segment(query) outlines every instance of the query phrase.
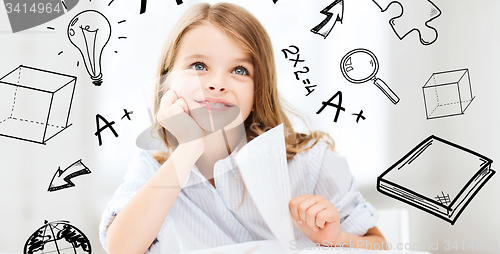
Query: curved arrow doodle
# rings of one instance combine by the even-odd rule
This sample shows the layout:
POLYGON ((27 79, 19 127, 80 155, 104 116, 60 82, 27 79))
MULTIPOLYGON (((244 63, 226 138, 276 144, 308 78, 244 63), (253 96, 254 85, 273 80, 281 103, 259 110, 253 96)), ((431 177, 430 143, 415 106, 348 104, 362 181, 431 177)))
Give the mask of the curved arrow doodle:
POLYGON ((341 24, 342 23, 344 8, 344 1, 342 0, 336 0, 319 12, 327 16, 320 24, 319 24, 315 27, 311 29, 311 32, 323 36, 326 40, 326 38, 329 34, 335 25, 338 20, 341 24), (330 22, 333 16, 333 18, 336 18, 331 22, 330 22))
POLYGON ((60 190, 66 188, 73 187, 76 185, 70 180, 73 178, 81 175, 90 174, 91 172, 81 161, 81 159, 74 163, 63 170, 59 168, 54 175, 50 183, 48 190, 50 192, 60 190))

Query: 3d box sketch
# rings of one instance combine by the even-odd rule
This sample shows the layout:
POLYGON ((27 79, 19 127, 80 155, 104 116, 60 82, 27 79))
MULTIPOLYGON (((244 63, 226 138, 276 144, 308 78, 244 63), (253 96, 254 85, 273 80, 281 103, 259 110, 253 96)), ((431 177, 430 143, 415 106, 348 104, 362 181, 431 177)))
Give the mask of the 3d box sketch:
POLYGON ((458 70, 433 73, 432 75, 423 87, 423 93, 427 119, 438 118, 463 114, 474 98, 472 91, 468 69, 462 69, 458 70))
POLYGON ((0 136, 10 137, 21 140, 44 144, 50 139, 69 127, 69 117, 76 84, 76 77, 20 65, 20 66, 9 73, 0 79, 0 136))
POLYGON ((377 190, 386 195, 401 201, 442 219, 453 225, 475 196, 495 173, 491 168, 492 160, 475 152, 432 135, 423 141, 377 178, 377 190))

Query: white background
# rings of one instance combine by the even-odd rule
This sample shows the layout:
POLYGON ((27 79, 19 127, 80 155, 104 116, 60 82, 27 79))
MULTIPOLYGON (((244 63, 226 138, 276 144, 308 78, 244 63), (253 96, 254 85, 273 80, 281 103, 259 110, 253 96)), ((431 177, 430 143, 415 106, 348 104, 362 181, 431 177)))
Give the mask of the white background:
MULTIPOLYGON (((498 199, 498 176, 494 176, 473 200, 454 225, 376 192, 376 177, 424 139, 432 134, 473 150, 496 161, 500 153, 499 140, 500 118, 498 73, 500 68, 499 55, 500 2, 491 0, 461 1, 434 0, 443 13, 430 24, 439 31, 438 41, 429 46, 422 46, 415 32, 400 41, 389 26, 388 20, 400 13, 399 7, 395 5, 384 13, 370 0, 346 1, 343 24, 338 23, 326 39, 309 31, 326 17, 319 12, 332 1, 279 0, 276 5, 270 0, 253 1, 230 1, 245 7, 260 20, 270 35, 274 46, 280 92, 309 118, 315 129, 326 131, 335 139, 337 152, 347 158, 364 196, 377 208, 409 208, 411 221, 411 241, 418 243, 453 241, 465 241, 465 253, 478 253, 466 247, 469 242, 499 241, 498 199), (426 121, 421 88, 434 72, 469 68, 473 92, 476 97, 464 115, 426 121), (376 54, 380 63, 378 75, 399 95, 401 101, 395 106, 371 83, 355 85, 346 81, 340 72, 339 63, 344 54, 355 48, 367 48, 376 54), (337 123, 333 122, 335 110, 328 107, 319 115, 315 114, 321 104, 340 90, 346 112, 341 113, 337 123), (294 69, 293 63, 285 59, 281 50, 292 44, 300 48, 300 58, 306 60, 294 69), (311 70, 303 77, 318 85, 309 97, 301 81, 296 81, 293 72, 307 66, 311 70), (353 115, 362 109, 367 120, 356 123, 353 115)), ((87 235, 92 243, 93 253, 104 253, 98 238, 98 225, 105 206, 122 180, 130 160, 140 151, 135 145, 135 137, 150 124, 147 113, 148 91, 153 83, 161 48, 169 30, 187 8, 202 1, 188 0, 178 7, 173 0, 148 0, 147 12, 139 16, 140 0, 115 1, 108 6, 109 2, 81 0, 75 8, 60 18, 23 32, 12 34, 5 11, 0 8, 0 77, 22 65, 78 76, 70 119, 72 126, 43 145, 0 137, 0 246, 0 252, 20 252, 29 236, 47 220, 68 220, 87 235), (73 16, 85 9, 97 9, 111 21, 113 36, 103 52, 103 85, 97 88, 91 82, 78 51, 67 39, 66 26, 73 16), (58 167, 65 168, 80 158, 93 173, 73 179, 77 187, 54 192, 47 192, 48 185, 58 167), (103 132, 103 145, 98 147, 95 119, 96 113, 116 122, 114 126, 120 137, 116 138, 109 131, 103 132), (131 122, 121 119, 124 108, 133 112, 131 122), (56 28, 48 31, 47 26, 56 28)), ((445 167, 448 178, 435 181, 452 181, 455 174, 469 174, 445 167)), ((437 253, 447 253, 441 244, 437 253)), ((492 250, 483 253, 497 253, 492 250)))

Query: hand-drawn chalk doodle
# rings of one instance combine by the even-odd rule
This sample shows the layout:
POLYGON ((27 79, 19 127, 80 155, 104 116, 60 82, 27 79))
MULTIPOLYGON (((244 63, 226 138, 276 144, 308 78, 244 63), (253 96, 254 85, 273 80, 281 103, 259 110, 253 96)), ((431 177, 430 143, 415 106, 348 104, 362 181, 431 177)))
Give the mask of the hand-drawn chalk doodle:
POLYGON ((140 13, 141 14, 145 13, 147 4, 147 0, 141 0, 140 13))
MULTIPOLYGON (((113 134, 117 137, 119 136, 113 126, 116 122, 114 121, 109 121, 105 118, 99 114, 97 114, 96 117, 96 127, 97 131, 93 134, 98 137, 99 146, 103 145, 102 144, 102 141, 101 132, 108 128, 110 129, 113 134), (101 127, 100 125, 100 121, 102 121, 105 125, 101 127)), ((122 121, 125 118, 130 121, 132 120, 130 116, 134 112, 132 111, 128 111, 127 109, 123 109, 125 113, 121 118, 122 121)))
POLYGON ((362 48, 358 48, 353 50, 349 52, 341 59, 340 66, 341 71, 343 75, 349 82, 357 84, 364 83, 369 81, 373 81, 376 86, 390 99, 393 104, 397 104, 400 100, 398 96, 394 93, 384 81, 376 77, 376 75, 379 69, 379 63, 375 55, 371 51, 362 48))
POLYGON ((65 170, 61 170, 59 166, 58 170, 55 173, 49 185, 48 191, 50 192, 59 190, 76 186, 71 180, 71 179, 81 175, 89 174, 92 172, 82 163, 81 159, 68 166, 65 170))
POLYGON ((356 114, 356 113, 351 114, 351 115, 355 115, 356 117, 356 123, 358 123, 360 119, 365 120, 366 120, 366 118, 363 114, 363 110, 360 111, 360 112, 356 114))
POLYGON ((68 253, 86 253, 91 254, 92 252, 90 242, 83 232, 77 228, 69 224, 69 221, 60 220, 51 222, 45 221, 45 225, 41 227, 31 235, 25 243, 23 252, 24 254, 49 253, 55 253, 59 254, 68 253))
POLYGON ((343 92, 339 91, 334 95, 329 99, 329 100, 325 102, 325 101, 322 102, 323 106, 316 112, 316 114, 320 114, 325 108, 327 106, 331 106, 335 108, 336 108, 336 113, 334 118, 334 122, 337 122, 339 115, 340 111, 345 111, 345 109, 346 108, 342 107, 342 93, 343 92), (332 100, 336 98, 337 96, 338 98, 338 104, 336 104, 332 103, 332 100))
POLYGON ((423 45, 429 45, 433 43, 437 40, 438 36, 437 30, 429 25, 430 22, 441 15, 441 11, 431 0, 372 0, 379 7, 382 12, 385 12, 393 3, 397 3, 401 8, 401 14, 389 20, 389 23, 393 30, 400 40, 413 31, 417 31, 419 35, 420 41, 423 45))
MULTIPOLYGON (((289 49, 284 49, 280 50, 285 54, 285 59, 287 59, 290 61, 294 62, 294 68, 296 67, 297 63, 301 62, 305 62, 305 60, 301 59, 300 58, 299 49, 297 46, 291 45, 288 47, 293 49, 293 51, 289 49), (295 59, 292 58, 288 59, 288 54, 293 55, 297 55, 295 59)), ((315 89, 312 88, 318 86, 316 85, 311 85, 310 81, 307 77, 307 79, 303 79, 302 82, 305 86, 305 88, 308 93, 304 96, 307 96, 311 94, 315 89)), ((303 66, 302 69, 304 70, 300 71, 295 71, 294 73, 296 80, 300 80, 299 74, 305 74, 309 72, 309 68, 307 66, 303 66)))
POLYGON ((427 119, 439 118, 458 115, 462 115, 471 103, 475 97, 472 94, 472 90, 470 82, 469 69, 459 69, 461 70, 456 70, 433 73, 427 82, 422 88, 427 119))
POLYGON ((79 13, 70 21, 67 30, 68 40, 78 49, 81 54, 88 73, 93 81, 93 85, 100 86, 102 83, 101 60, 102 53, 104 48, 107 44, 111 36, 111 26, 109 20, 100 12, 93 10, 87 10, 79 13))
POLYGON ((122 119, 127 118, 128 120, 132 120, 131 119, 130 115, 133 114, 133 111, 127 111, 125 108, 124 111, 126 113, 122 116, 121 120, 124 120, 122 119))
POLYGON ((437 137, 432 134, 377 178, 377 190, 386 195, 401 201, 442 219, 453 225, 467 206, 486 183, 495 173, 491 168, 492 160, 473 151, 437 137), (455 170, 455 174, 451 175, 443 170, 455 170))
POLYGON ((35 27, 55 19, 63 15, 68 11, 75 7, 80 0, 45 0, 43 1, 4 1, 12 32, 14 33, 35 27))
POLYGON ((343 19, 344 5, 344 0, 336 0, 319 12, 327 16, 322 22, 315 27, 311 29, 311 32, 323 36, 326 40, 326 38, 334 27, 337 21, 341 23, 343 19), (334 18, 334 20, 331 19, 334 18))
POLYGON ((96 117, 96 126, 97 130, 94 135, 98 137, 99 146, 103 145, 102 144, 101 132, 107 128, 108 128, 111 130, 115 137, 117 137, 119 136, 117 132, 115 130, 112 125, 113 125, 116 123, 113 121, 110 122, 99 114, 97 114, 96 117), (100 127, 99 121, 101 121, 105 123, 106 124, 102 127, 100 127))
POLYGON ((21 65, 0 79, 0 136, 10 137, 21 140, 44 144, 50 139, 58 134, 70 126, 69 119, 76 83, 76 77, 21 65))

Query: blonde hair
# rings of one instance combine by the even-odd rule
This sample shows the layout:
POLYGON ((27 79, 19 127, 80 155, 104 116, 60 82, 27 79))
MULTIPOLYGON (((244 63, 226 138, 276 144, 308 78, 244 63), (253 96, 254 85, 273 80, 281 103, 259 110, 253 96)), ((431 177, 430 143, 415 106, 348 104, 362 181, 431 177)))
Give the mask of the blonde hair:
POLYGON ((154 103, 154 115, 155 123, 153 131, 158 131, 170 152, 158 152, 153 155, 161 164, 165 162, 169 155, 178 144, 174 137, 167 132, 156 120, 162 97, 166 88, 165 81, 173 67, 180 44, 185 33, 196 27, 206 24, 214 25, 222 31, 239 46, 250 55, 254 65, 254 109, 244 122, 247 142, 268 130, 280 124, 284 123, 287 160, 291 159, 298 153, 312 148, 321 138, 325 138, 329 148, 333 151, 334 143, 330 136, 324 132, 316 131, 309 134, 296 133, 284 111, 283 106, 287 107, 287 112, 294 114, 304 121, 289 104, 279 97, 277 86, 277 77, 274 56, 271 41, 265 29, 255 17, 242 7, 227 3, 220 3, 212 5, 204 3, 192 6, 183 15, 171 31, 165 43, 157 74, 159 78, 156 83, 154 103), (305 147, 313 139, 312 145, 305 147))

